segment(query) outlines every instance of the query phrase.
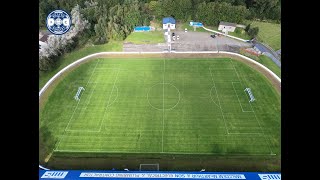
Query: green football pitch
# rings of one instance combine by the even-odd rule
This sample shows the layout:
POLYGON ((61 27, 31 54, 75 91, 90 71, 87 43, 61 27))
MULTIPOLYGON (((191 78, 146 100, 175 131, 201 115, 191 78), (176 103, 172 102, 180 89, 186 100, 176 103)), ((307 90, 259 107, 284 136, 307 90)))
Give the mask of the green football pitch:
POLYGON ((143 153, 188 154, 239 155, 280 155, 280 95, 272 86, 268 79, 254 69, 241 62, 229 58, 193 59, 130 58, 110 58, 93 60, 78 67, 60 81, 49 96, 47 101, 40 113, 40 126, 48 131, 54 141, 54 152, 66 152, 119 153, 143 153), (249 103, 250 97, 244 88, 250 88, 255 100, 249 103), (79 87, 83 87, 78 100, 74 99, 79 87))

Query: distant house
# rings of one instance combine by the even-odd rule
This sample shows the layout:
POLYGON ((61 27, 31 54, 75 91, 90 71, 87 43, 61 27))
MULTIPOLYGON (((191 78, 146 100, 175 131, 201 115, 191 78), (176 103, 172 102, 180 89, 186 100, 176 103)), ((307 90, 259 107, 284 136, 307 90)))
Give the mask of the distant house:
POLYGON ((163 29, 175 29, 176 21, 173 17, 167 17, 163 18, 162 23, 163 21, 163 29))
POLYGON ((47 40, 49 36, 47 35, 43 35, 39 40, 39 49, 40 49, 45 46, 47 46, 47 40))
POLYGON ((226 34, 228 34, 228 32, 234 32, 236 27, 237 27, 237 24, 233 23, 225 22, 221 21, 219 25, 218 30, 220 30, 226 34))
POLYGON ((51 33, 47 31, 43 31, 39 33, 39 49, 41 49, 41 47, 47 46, 47 42, 48 38, 51 34, 51 33))

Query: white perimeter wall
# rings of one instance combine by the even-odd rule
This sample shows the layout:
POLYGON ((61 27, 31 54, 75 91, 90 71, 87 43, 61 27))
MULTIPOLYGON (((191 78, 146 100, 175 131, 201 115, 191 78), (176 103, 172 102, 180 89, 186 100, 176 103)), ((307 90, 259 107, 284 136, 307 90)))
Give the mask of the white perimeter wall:
MULTIPOLYGON (((49 87, 52 82, 65 72, 70 68, 82 62, 89 60, 93 58, 97 58, 100 56, 110 55, 115 54, 160 54, 169 53, 167 52, 101 52, 99 53, 95 53, 84 57, 70 64, 61 70, 50 79, 43 87, 40 91, 39 94, 39 99, 45 90, 49 87)), ((247 57, 236 53, 222 51, 216 52, 218 51, 189 51, 185 52, 175 52, 173 53, 180 54, 188 54, 192 53, 196 54, 213 53, 228 54, 237 56, 242 58, 255 64, 259 66, 265 70, 274 78, 281 84, 281 79, 274 73, 269 69, 263 65, 256 61, 247 57)))

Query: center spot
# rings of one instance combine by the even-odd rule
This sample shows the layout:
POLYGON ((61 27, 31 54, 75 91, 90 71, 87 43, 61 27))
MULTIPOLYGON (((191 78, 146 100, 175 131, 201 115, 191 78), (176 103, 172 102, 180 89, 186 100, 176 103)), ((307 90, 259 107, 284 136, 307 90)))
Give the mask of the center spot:
POLYGON ((180 93, 178 89, 173 85, 169 83, 160 83, 156 84, 150 88, 147 95, 147 99, 150 105, 154 108, 160 110, 166 110, 173 109, 179 103, 180 99, 180 93))

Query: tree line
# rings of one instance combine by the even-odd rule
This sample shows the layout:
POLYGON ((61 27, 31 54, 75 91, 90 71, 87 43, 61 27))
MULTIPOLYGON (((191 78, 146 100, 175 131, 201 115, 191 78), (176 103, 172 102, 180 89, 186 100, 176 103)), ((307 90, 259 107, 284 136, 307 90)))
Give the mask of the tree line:
POLYGON ((40 28, 45 28, 46 16, 53 10, 58 9, 62 9, 70 12, 73 7, 77 5, 81 7, 80 11, 83 15, 84 19, 88 20, 90 26, 88 31, 87 31, 90 37, 94 42, 96 44, 109 42, 107 41, 112 40, 123 40, 132 32, 134 27, 140 25, 150 25, 151 16, 148 12, 147 7, 145 1, 133 0, 89 0, 40 0, 39 5, 39 20, 40 28))
POLYGON ((239 23, 246 19, 255 19, 266 20, 264 19, 274 20, 280 22, 281 20, 281 0, 150 0, 152 1, 147 1, 148 7, 152 14, 153 15, 159 18, 166 16, 172 16, 179 20, 185 21, 190 20, 200 21, 209 25, 218 25, 219 21, 228 21, 236 23, 239 23))
POLYGON ((71 10, 71 14, 73 21, 73 25, 68 32, 62 35, 57 35, 49 36, 47 40, 47 44, 43 46, 41 46, 41 50, 39 52, 39 70, 42 71, 46 71, 51 69, 55 65, 57 58, 58 57, 64 53, 67 52, 71 51, 76 46, 78 41, 79 41, 79 37, 85 33, 86 29, 88 29, 90 25, 88 21, 84 19, 82 14, 80 12, 80 7, 81 6, 77 5, 71 10))
POLYGON ((70 51, 76 47, 81 46, 89 42, 92 44, 101 44, 106 43, 111 40, 124 40, 133 30, 135 26, 142 25, 150 25, 151 16, 147 11, 147 7, 145 2, 136 0, 110 0, 106 1, 102 0, 93 0, 89 1, 79 0, 40 0, 39 4, 40 10, 39 22, 40 28, 46 28, 46 16, 53 10, 58 9, 62 9, 68 12, 71 12, 72 22, 71 30, 62 36, 50 36, 47 42, 48 46, 43 48, 39 53, 39 71, 48 71, 54 67, 59 56, 66 52, 70 51), (77 11, 77 15, 73 14, 77 11))
POLYGON ((40 27, 45 28, 46 17, 52 10, 59 9, 63 9, 69 12, 78 4, 81 8, 81 12, 91 25, 88 32, 91 32, 89 37, 94 37, 95 42, 100 43, 108 42, 108 40, 113 39, 120 40, 125 38, 133 30, 134 26, 141 25, 149 25, 149 21, 154 17, 160 20, 164 17, 171 16, 178 20, 185 21, 191 20, 200 21, 208 25, 212 25, 216 26, 221 21, 227 21, 235 23, 240 23, 247 19, 268 19, 280 22, 281 20, 281 0, 39 0, 39 21, 40 27))
MULTIPOLYGON (((52 10, 62 9, 70 13, 76 6, 80 16, 86 23, 86 27, 82 29, 69 39, 61 38, 50 39, 53 44, 51 46, 64 44, 63 49, 56 47, 57 51, 49 53, 52 49, 47 50, 48 54, 41 54, 44 60, 40 62, 41 66, 40 70, 45 71, 54 66, 55 58, 64 52, 72 50, 75 46, 81 46, 85 44, 89 41, 93 44, 101 44, 106 43, 111 40, 124 40, 133 30, 135 26, 150 25, 150 20, 156 19, 160 20, 164 17, 171 16, 180 21, 187 21, 191 20, 203 22, 206 25, 217 26, 220 21, 224 21, 236 23, 242 23, 247 19, 269 19, 281 22, 281 11, 280 13, 281 0, 39 0, 39 23, 40 29, 46 28, 46 17, 52 10), (63 39, 66 42, 58 42, 63 39)), ((256 34, 257 30, 251 30, 252 34, 256 34)))

